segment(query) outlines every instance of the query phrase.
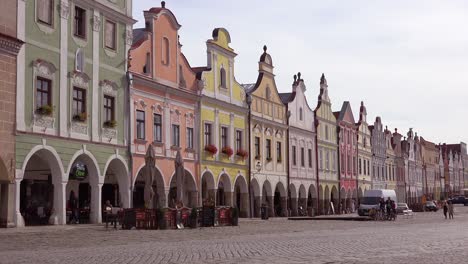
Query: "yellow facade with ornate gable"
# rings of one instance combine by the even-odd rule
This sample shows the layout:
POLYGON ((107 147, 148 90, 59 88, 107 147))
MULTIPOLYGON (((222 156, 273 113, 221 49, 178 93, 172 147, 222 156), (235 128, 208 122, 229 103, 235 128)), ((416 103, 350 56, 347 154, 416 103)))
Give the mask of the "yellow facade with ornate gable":
POLYGON ((247 141, 249 133, 247 125, 247 115, 248 109, 245 100, 245 94, 244 90, 234 77, 234 59, 237 55, 229 45, 231 41, 228 31, 223 28, 217 28, 213 30, 212 39, 207 40, 207 49, 208 57, 207 70, 203 71, 201 78, 204 84, 200 106, 201 110, 200 117, 201 126, 200 137, 200 173, 201 177, 200 194, 203 202, 215 201, 217 206, 232 206, 240 208, 240 216, 248 216, 249 211, 247 182, 248 164, 247 156, 243 156, 247 153, 247 141))

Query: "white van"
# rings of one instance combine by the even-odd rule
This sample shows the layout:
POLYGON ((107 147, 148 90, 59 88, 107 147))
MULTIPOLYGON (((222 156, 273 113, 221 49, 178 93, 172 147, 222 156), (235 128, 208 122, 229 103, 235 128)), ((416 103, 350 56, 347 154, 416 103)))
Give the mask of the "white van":
POLYGON ((382 197, 385 201, 389 198, 395 202, 396 205, 397 203, 397 199, 395 190, 383 189, 376 189, 374 190, 366 190, 363 197, 361 198, 360 203, 358 210, 358 215, 361 216, 365 216, 369 215, 369 212, 371 208, 379 209, 379 202, 382 197))

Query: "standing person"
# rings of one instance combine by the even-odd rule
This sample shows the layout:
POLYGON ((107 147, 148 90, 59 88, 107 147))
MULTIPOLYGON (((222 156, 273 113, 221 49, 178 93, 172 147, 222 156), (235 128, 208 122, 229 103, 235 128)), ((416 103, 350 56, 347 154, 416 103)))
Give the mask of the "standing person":
POLYGON ((449 219, 453 219, 454 217, 454 206, 451 200, 449 200, 448 207, 449 219))
POLYGON ((78 202, 75 194, 73 190, 70 193, 69 201, 69 205, 71 210, 70 223, 78 223, 78 218, 77 214, 78 202))
POLYGON ((446 219, 447 219, 447 215, 448 209, 447 201, 445 200, 441 203, 443 203, 443 211, 445 218, 446 219))

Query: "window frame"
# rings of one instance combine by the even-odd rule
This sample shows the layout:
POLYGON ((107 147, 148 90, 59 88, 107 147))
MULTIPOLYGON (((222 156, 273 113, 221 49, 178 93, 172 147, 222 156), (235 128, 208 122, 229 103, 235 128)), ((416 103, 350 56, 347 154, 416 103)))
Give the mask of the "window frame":
POLYGON ((309 168, 312 168, 313 167, 312 162, 313 164, 312 159, 312 149, 309 148, 308 151, 308 162, 309 168))
POLYGON ((172 139, 171 146, 176 147, 180 147, 180 125, 178 124, 172 124, 172 139))
POLYGON ((113 121, 115 120, 115 97, 108 95, 105 94, 104 96, 104 100, 103 104, 104 108, 104 121, 113 121), (109 120, 107 118, 107 111, 109 111, 110 109, 111 119, 109 120), (110 108, 107 104, 107 101, 108 99, 111 103, 111 104, 110 108))
POLYGON ((255 137, 254 140, 254 145, 255 155, 255 159, 260 159, 260 146, 261 148, 260 141, 260 137, 255 137))
POLYGON ((277 162, 280 163, 282 160, 282 146, 281 142, 278 141, 276 145, 277 158, 277 162))
POLYGON ((154 113, 153 116, 153 142, 162 143, 162 139, 163 137, 162 132, 163 134, 162 126, 163 124, 162 115, 157 113, 154 113), (159 118, 159 122, 157 122, 156 118, 159 118), (158 136, 158 132, 159 130, 159 134, 158 136), (158 137, 159 135, 159 139, 158 137))
POLYGON ((187 139, 186 148, 188 149, 192 149, 193 151, 194 147, 194 131, 193 127, 189 127, 185 128, 187 129, 187 139))
POLYGON ((228 141, 229 134, 228 127, 224 126, 221 126, 220 131, 221 129, 221 138, 220 136, 221 144, 221 149, 229 146, 228 141))
POLYGON ((271 149, 271 144, 272 140, 270 139, 266 139, 265 143, 266 157, 267 160, 272 160, 271 149))
POLYGON ((39 14, 39 1, 36 0, 36 6, 35 10, 36 18, 36 22, 37 22, 42 24, 53 28, 54 24, 54 4, 55 0, 46 0, 50 2, 49 13, 49 15, 50 23, 46 21, 41 20, 39 14))
POLYGON ((293 166, 297 166, 297 159, 296 146, 292 146, 292 160, 293 166))
POLYGON ((50 79, 39 76, 36 76, 35 89, 36 110, 47 105, 48 106, 52 107, 52 80, 50 79), (44 105, 42 103, 43 95, 46 94, 47 94, 47 100, 48 104, 44 105), (41 103, 39 106, 37 98, 38 92, 42 93, 41 94, 41 103), (44 91, 42 83, 47 83, 48 87, 48 91, 44 91), (41 89, 39 90, 38 87, 38 81, 42 82, 41 83, 41 89))
POLYGON ((243 146, 242 142, 243 138, 243 131, 241 130, 236 130, 236 151, 238 151, 243 149, 242 144, 243 146))
POLYGON ((87 112, 87 102, 86 98, 87 94, 86 91, 87 90, 79 87, 73 86, 72 91, 72 117, 82 114, 87 112), (82 98, 75 97, 75 91, 81 93, 82 93, 82 98), (76 112, 78 109, 81 104, 81 112, 76 112), (75 110, 75 103, 77 107, 75 110))
POLYGON ((220 87, 223 88, 227 89, 227 83, 226 70, 222 67, 221 66, 219 73, 220 71, 220 87))
POLYGON ((75 4, 74 8, 73 27, 73 36, 86 40, 87 38, 87 10, 75 4), (77 9, 78 9, 84 12, 81 14, 83 15, 82 20, 80 24, 77 23, 77 9), (79 26, 80 27, 84 27, 82 28, 83 32, 83 35, 80 35, 78 31, 79 26))
POLYGON ((205 122, 204 125, 204 146, 212 145, 212 124, 207 122, 205 122), (210 129, 207 129, 208 128, 210 129))
POLYGON ((145 132, 146 126, 146 115, 145 111, 141 110, 136 110, 136 124, 137 128, 136 135, 138 140, 145 140, 146 138, 146 130, 145 132), (143 114, 143 119, 139 119, 138 114, 141 113, 143 114), (141 137, 140 130, 141 128, 142 130, 142 135, 141 137))
MULTIPOLYGON (((117 23, 107 18, 106 17, 104 24, 104 31, 103 29, 104 35, 104 46, 105 48, 110 50, 115 51, 117 50, 117 23), (106 33, 107 31, 107 25, 108 23, 113 25, 114 26, 113 35, 113 41, 114 47, 108 46, 106 33)), ((151 69, 151 66, 150 67, 151 69)))

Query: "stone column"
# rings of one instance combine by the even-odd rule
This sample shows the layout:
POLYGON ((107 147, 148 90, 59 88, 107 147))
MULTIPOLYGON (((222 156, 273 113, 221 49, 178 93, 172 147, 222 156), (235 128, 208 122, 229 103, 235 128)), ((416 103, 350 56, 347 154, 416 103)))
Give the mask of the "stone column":
POLYGON ((58 181, 53 183, 54 189, 53 208, 53 212, 49 219, 49 224, 56 225, 64 225, 67 223, 66 214, 66 202, 67 204, 66 192, 67 182, 62 182, 61 179, 58 181))
POLYGON ((163 204, 165 208, 169 207, 169 202, 170 196, 169 198, 170 189, 165 189, 167 190, 164 190, 165 199, 163 200, 163 204))
POLYGON ((24 227, 25 225, 24 219, 20 211, 20 186, 22 179, 16 179, 15 182, 15 221, 16 227, 24 227))
POLYGON ((102 222, 102 203, 101 199, 102 193, 102 188, 103 184, 101 183, 96 183, 98 184, 93 184, 91 187, 91 206, 90 219, 91 223, 98 224, 102 222))
POLYGON ((7 187, 8 195, 8 201, 7 220, 7 227, 14 227, 15 225, 15 182, 10 182, 7 187))

